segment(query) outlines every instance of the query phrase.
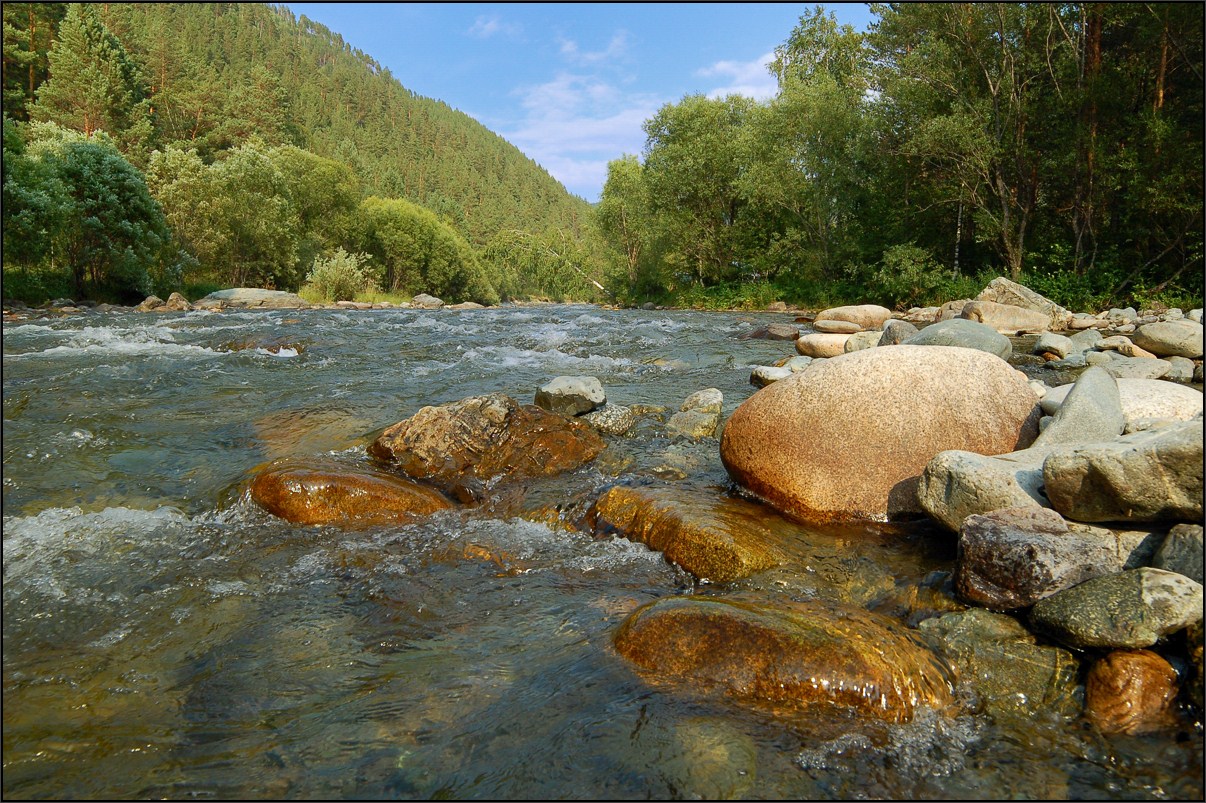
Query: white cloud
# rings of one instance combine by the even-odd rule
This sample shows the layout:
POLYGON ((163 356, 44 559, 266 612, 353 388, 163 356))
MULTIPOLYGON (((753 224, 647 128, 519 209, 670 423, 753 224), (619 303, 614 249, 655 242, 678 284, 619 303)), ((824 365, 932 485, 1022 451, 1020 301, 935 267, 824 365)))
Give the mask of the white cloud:
POLYGON ((605 180, 607 163, 625 153, 640 153, 644 146, 643 124, 665 101, 650 94, 629 93, 595 75, 563 72, 547 83, 516 89, 527 115, 522 121, 499 132, 566 186, 569 190, 590 200, 595 200, 605 180))
POLYGON ((600 51, 593 51, 583 52, 576 41, 563 38, 559 38, 561 55, 572 63, 580 65, 589 65, 598 64, 615 60, 625 55, 628 49, 628 33, 624 30, 619 30, 614 34, 607 47, 600 51))
POLYGON ((727 81, 724 85, 708 90, 705 94, 711 98, 718 98, 731 94, 739 94, 758 100, 766 100, 774 97, 778 89, 776 80, 769 70, 768 65, 774 58, 774 52, 767 53, 752 61, 746 62, 723 60, 696 71, 695 76, 706 78, 719 78, 727 81))
POLYGON ((523 28, 521 24, 503 22, 499 15, 486 16, 482 15, 477 17, 473 25, 466 33, 473 38, 486 39, 498 34, 502 34, 509 37, 517 37, 522 34, 523 28))

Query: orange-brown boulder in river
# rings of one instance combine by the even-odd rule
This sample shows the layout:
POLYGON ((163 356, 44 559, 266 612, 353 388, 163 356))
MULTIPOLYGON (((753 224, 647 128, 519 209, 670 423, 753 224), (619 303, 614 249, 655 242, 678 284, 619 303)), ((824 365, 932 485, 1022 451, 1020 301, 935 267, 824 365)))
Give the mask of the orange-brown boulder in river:
POLYGON ((394 466, 410 477, 430 482, 464 501, 481 501, 487 490, 500 480, 517 480, 553 475, 579 467, 595 458, 606 447, 602 439, 588 424, 529 405, 522 405, 504 394, 489 394, 439 406, 422 407, 413 417, 390 426, 368 449, 369 456, 394 466))
POLYGON ((995 455, 1025 448, 1035 439, 1040 409, 1026 379, 998 356, 959 347, 900 345, 846 353, 767 386, 739 405, 726 424, 721 443, 721 457, 732 479, 785 513, 803 519, 888 519, 920 511, 915 497, 918 478, 931 458, 948 449, 995 455))
POLYGON ((402 521, 450 507, 451 503, 438 492, 398 476, 366 468, 328 467, 313 468, 294 464, 286 464, 268 468, 254 479, 250 487, 251 499, 272 514, 298 524, 378 524, 402 521))
POLYGON ((948 666, 900 623, 858 608, 811 602, 782 607, 710 598, 669 597, 640 607, 622 624, 614 639, 619 653, 658 680, 695 682, 709 689, 721 689, 738 698, 797 709, 820 705, 844 706, 887 721, 910 721, 916 708, 923 705, 941 709, 952 704, 952 676, 948 666))

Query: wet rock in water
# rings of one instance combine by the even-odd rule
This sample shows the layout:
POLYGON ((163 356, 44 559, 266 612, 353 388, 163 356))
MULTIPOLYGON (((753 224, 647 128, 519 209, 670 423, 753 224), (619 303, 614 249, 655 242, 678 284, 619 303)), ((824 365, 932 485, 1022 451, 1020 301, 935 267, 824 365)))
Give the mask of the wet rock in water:
MULTIPOLYGON (((1168 418, 1187 421, 1202 413, 1203 407, 1203 394, 1196 390, 1159 380, 1122 378, 1116 380, 1122 410, 1127 423, 1143 418, 1168 418)), ((1043 398, 1041 405, 1045 413, 1054 415, 1074 385, 1069 384, 1052 388, 1043 398)))
POLYGON ((694 439, 713 437, 720 422, 720 414, 698 410, 688 410, 674 413, 670 418, 666 425, 667 434, 672 437, 686 437, 694 439))
POLYGON ((813 322, 813 327, 816 332, 831 334, 851 334, 863 331, 863 327, 860 324, 849 321, 841 320, 830 320, 818 319, 813 322))
POLYGON ((164 300, 154 295, 150 295, 145 300, 135 307, 135 311, 140 312, 149 312, 163 307, 165 303, 164 300))
POLYGON ((1052 420, 1034 442, 1034 448, 1067 443, 1079 443, 1112 439, 1122 434, 1126 422, 1117 381, 1101 367, 1091 367, 1084 371, 1071 388, 1054 414, 1052 420))
POLYGON ((549 411, 568 416, 576 416, 601 408, 606 402, 605 392, 598 378, 591 376, 559 376, 544 385, 537 391, 534 402, 537 406, 549 411))
POLYGON ((1104 368, 1117 378, 1122 379, 1158 379, 1167 374, 1171 367, 1169 363, 1162 360, 1142 357, 1118 357, 1104 364, 1104 368))
POLYGON ((578 467, 595 458, 606 447, 599 435, 583 422, 520 403, 503 394, 489 394, 438 406, 424 407, 413 416, 388 428, 367 450, 373 458, 396 467, 409 476, 432 483, 461 500, 480 501, 491 487, 503 480, 514 481, 557 474, 578 467))
POLYGON ((760 327, 739 336, 739 339, 762 339, 780 341, 796 340, 801 335, 798 328, 788 324, 771 324, 760 327))
POLYGON ((607 403, 602 407, 581 416, 583 420, 599 431, 608 434, 620 436, 627 434, 637 423, 638 417, 629 407, 607 403))
POLYGON ((249 487, 252 500, 272 514, 297 524, 381 524, 407 520, 453 506, 446 498, 434 490, 393 474, 364 468, 286 464, 270 468, 256 476, 249 487))
POLYGON ((1162 637, 1181 630, 1203 619, 1203 586, 1182 575, 1153 568, 1140 568, 1090 580, 1039 601, 1032 609, 1029 618, 1032 628, 1075 648, 1142 648, 1152 646, 1162 637))
POLYGON ((863 331, 852 334, 847 340, 844 346, 844 353, 862 350, 878 346, 879 342, 883 334, 879 331, 863 331))
POLYGON ((839 705, 888 721, 910 721, 917 706, 948 708, 952 702, 950 669, 912 633, 893 620, 856 608, 812 602, 780 607, 722 599, 674 596, 640 607, 621 626, 613 639, 619 654, 662 681, 695 682, 756 703, 769 703, 801 709, 817 705, 839 705))
POLYGON ((1009 610, 1030 606, 1039 600, 1093 578, 1122 571, 1128 564, 1133 545, 1109 530, 1067 522, 1056 512, 1047 508, 1028 507, 997 510, 981 515, 970 515, 963 521, 960 531, 954 583, 960 599, 995 610, 1009 610))
POLYGON ((1055 449, 1043 462, 1043 483, 1052 507, 1068 518, 1089 522, 1116 521, 1199 521, 1203 514, 1203 426, 1200 419, 1122 436, 1111 442, 1068 446, 1055 449))
POLYGON ((1029 716, 1050 712, 1071 715, 1080 709, 1075 695, 1078 677, 1078 660, 1067 650, 1059 647, 1038 645, 1034 636, 1013 617, 979 608, 972 608, 925 620, 918 625, 919 632, 931 646, 956 672, 959 681, 972 689, 983 711, 994 716, 1029 716))
POLYGON ((877 346, 898 345, 919 332, 918 328, 908 321, 895 319, 885 322, 877 346))
POLYGON ((195 302, 193 307, 199 309, 220 309, 226 307, 251 308, 306 308, 310 305, 299 296, 289 292, 251 288, 234 288, 211 293, 195 302))
POLYGON ((751 371, 750 383, 760 388, 779 380, 791 376, 794 372, 789 368, 785 367, 765 366, 757 366, 751 371))
POLYGON ((687 800, 735 800, 748 798, 756 785, 757 751, 753 738, 725 720, 717 717, 693 717, 687 720, 673 722, 669 728, 654 725, 643 727, 633 740, 638 755, 657 758, 655 771, 677 798, 687 800))
POLYGON ((444 306, 443 300, 425 293, 420 293, 411 298, 411 303, 412 307, 424 309, 437 309, 444 306))
POLYGON ((880 330, 885 322, 890 319, 892 315, 891 310, 878 305, 866 304, 835 307, 821 311, 816 317, 814 325, 828 321, 848 322, 856 325, 863 330, 880 330))
POLYGON ((1055 330, 1065 329, 1073 316, 1070 311, 1056 304, 1040 294, 1022 285, 1003 277, 996 277, 976 297, 976 301, 987 301, 1020 307, 1038 312, 1047 316, 1049 324, 1047 328, 1055 330))
POLYGON ((992 328, 998 332, 1012 335, 1024 332, 1039 332, 1047 330, 1050 326, 1050 317, 1042 313, 1012 305, 980 300, 970 302, 964 306, 960 313, 961 318, 981 323, 992 328))
POLYGON ((615 532, 630 540, 645 544, 696 577, 717 582, 727 582, 780 564, 785 557, 774 544, 774 536, 762 522, 766 515, 761 506, 742 500, 720 498, 673 489, 658 489, 615 486, 600 496, 588 516, 597 535, 615 532))
POLYGON ((947 346, 974 349, 996 355, 1005 361, 1012 353, 1012 345, 1009 339, 992 328, 981 323, 960 318, 952 318, 923 328, 916 334, 902 341, 902 345, 947 346))
POLYGON ((1203 567, 1204 549, 1203 526, 1194 524, 1181 524, 1172 528, 1154 555, 1151 563, 1152 567, 1179 573, 1199 583, 1203 583, 1203 567))
POLYGON ((719 426, 723 404, 723 396, 720 390, 712 387, 691 393, 680 407, 680 411, 672 415, 666 425, 667 434, 673 437, 687 437, 696 440, 713 436, 719 426))
POLYGON ((728 473, 741 485, 787 514, 805 518, 889 518, 918 512, 915 483, 932 456, 949 448, 997 454, 1030 444, 1037 432, 1038 405, 1026 381, 1002 360, 975 350, 900 345, 892 348, 863 350, 810 366, 808 370, 767 387, 743 402, 726 423, 720 454, 728 473))
POLYGON ((467 310, 476 310, 485 309, 486 307, 478 302, 467 301, 445 306, 444 308, 450 310, 462 311, 467 310))
POLYGON ((1203 354, 1203 325, 1190 320, 1174 320, 1146 324, 1138 327, 1132 337, 1134 343, 1160 357, 1177 356, 1189 358, 1201 358, 1203 354))
POLYGON ((1087 674, 1085 685, 1085 716, 1104 733, 1136 735, 1154 732, 1175 726, 1174 701, 1178 690, 1177 673, 1163 657, 1149 650, 1113 651, 1094 663, 1087 674))

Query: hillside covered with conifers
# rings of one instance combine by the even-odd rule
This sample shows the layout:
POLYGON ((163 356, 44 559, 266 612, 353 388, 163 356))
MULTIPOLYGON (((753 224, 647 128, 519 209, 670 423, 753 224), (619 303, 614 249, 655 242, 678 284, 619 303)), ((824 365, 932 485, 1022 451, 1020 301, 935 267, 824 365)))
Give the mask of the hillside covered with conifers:
MULTIPOLYGON (((117 291, 129 296, 187 278, 296 288, 318 255, 338 247, 368 255, 382 289, 403 292, 433 291, 456 295, 539 294, 557 291, 547 280, 516 275, 485 277, 498 271, 478 259, 481 252, 543 252, 583 238, 590 208, 519 150, 461 111, 407 90, 380 64, 325 27, 283 7, 234 3, 73 4, 35 3, 4 6, 4 70, 5 162, 22 184, 5 187, 6 265, 16 268, 5 284, 38 283, 37 269, 74 260, 75 292, 117 291), (70 219, 83 198, 55 198, 67 162, 80 162, 88 145, 113 150, 144 178, 165 219, 126 220, 142 242, 124 244, 155 264, 144 278, 137 269, 100 255, 102 243, 65 242, 52 231, 70 219)), ((78 186, 66 188, 66 195, 91 194, 78 186)))

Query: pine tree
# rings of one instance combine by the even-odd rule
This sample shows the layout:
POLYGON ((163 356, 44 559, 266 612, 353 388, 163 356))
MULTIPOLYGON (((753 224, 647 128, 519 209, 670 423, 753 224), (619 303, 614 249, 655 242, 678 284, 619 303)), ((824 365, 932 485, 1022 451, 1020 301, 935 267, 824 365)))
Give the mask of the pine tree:
POLYGON ((50 76, 37 90, 36 101, 29 111, 33 119, 48 120, 89 135, 98 130, 103 130, 120 139, 146 117, 139 71, 118 40, 105 26, 95 8, 87 4, 72 4, 59 29, 59 36, 48 55, 50 76))

